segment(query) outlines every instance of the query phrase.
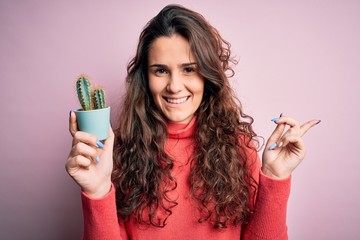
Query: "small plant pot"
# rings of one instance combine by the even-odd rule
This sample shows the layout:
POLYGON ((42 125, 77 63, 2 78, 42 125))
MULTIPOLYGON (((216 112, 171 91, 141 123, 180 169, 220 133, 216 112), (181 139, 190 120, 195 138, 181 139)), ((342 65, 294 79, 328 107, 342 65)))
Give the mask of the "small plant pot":
POLYGON ((98 140, 104 140, 108 138, 109 136, 110 114, 110 107, 106 107, 106 108, 91 110, 85 111, 81 109, 77 110, 74 111, 76 115, 77 119, 78 129, 85 132, 92 134, 96 136, 98 140))

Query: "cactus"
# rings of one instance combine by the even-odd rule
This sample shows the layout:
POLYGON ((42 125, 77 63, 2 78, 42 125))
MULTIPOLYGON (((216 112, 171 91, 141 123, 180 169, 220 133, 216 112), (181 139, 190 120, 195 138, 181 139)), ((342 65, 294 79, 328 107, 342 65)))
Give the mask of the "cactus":
POLYGON ((84 111, 85 110, 91 110, 93 103, 92 105, 91 88, 91 84, 89 80, 83 75, 81 75, 78 79, 76 83, 76 87, 79 101, 84 111))
POLYGON ((103 89, 98 87, 94 90, 92 90, 92 86, 87 76, 83 75, 79 75, 81 76, 77 79, 76 86, 76 87, 78 98, 83 110, 89 110, 105 108, 106 107, 105 102, 104 90, 103 89))
POLYGON ((101 88, 96 88, 93 93, 93 96, 94 108, 97 109, 105 108, 106 107, 105 104, 104 90, 101 88))

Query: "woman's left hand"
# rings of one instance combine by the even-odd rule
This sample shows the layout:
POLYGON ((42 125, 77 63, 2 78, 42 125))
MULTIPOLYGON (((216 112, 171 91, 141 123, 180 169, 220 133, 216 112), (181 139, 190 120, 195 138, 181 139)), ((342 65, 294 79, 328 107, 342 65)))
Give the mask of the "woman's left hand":
POLYGON ((277 126, 266 143, 266 147, 263 153, 262 162, 262 171, 266 176, 277 179, 281 179, 289 177, 294 170, 301 162, 304 159, 306 151, 302 137, 312 127, 319 123, 319 120, 312 120, 302 125, 292 118, 282 116, 272 120, 277 126), (287 124, 290 128, 284 133, 287 124))

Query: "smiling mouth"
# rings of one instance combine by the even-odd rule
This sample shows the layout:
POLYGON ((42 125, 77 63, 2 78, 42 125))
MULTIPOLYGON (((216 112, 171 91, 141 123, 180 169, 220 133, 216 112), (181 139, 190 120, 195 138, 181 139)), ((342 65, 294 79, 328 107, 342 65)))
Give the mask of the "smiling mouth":
POLYGON ((162 97, 169 103, 176 104, 180 104, 186 102, 189 98, 191 96, 185 96, 187 97, 177 98, 172 98, 162 97))

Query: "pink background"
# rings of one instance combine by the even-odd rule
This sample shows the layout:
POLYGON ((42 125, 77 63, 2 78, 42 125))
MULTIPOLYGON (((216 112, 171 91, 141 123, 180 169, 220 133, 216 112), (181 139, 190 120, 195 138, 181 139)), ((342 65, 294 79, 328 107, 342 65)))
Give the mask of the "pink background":
MULTIPOLYGON (((308 149, 307 157, 293 175, 292 191, 288 211, 289 236, 292 240, 315 239, 360 239, 360 213, 359 170, 360 166, 358 138, 360 133, 359 123, 360 17, 360 1, 234 1, 225 0, 221 1, 177 1, 202 13, 232 45, 233 54, 240 59, 232 83, 244 106, 245 111, 255 118, 254 126, 258 134, 267 138, 275 126, 270 120, 282 112, 303 122, 313 118, 320 118, 323 122, 309 131, 305 138, 308 149)), ((1 114, 0 219, 0 239, 79 239, 82 229, 82 221, 79 188, 67 175, 64 166, 72 142, 67 130, 69 110, 78 108, 74 87, 75 78, 81 73, 86 73, 108 90, 108 102, 112 108, 112 117, 116 116, 116 109, 122 93, 126 65, 133 55, 141 29, 169 1, 84 1, 47 1, 43 0, 23 1, 1 0, 0 5, 0 99, 1 114)))

